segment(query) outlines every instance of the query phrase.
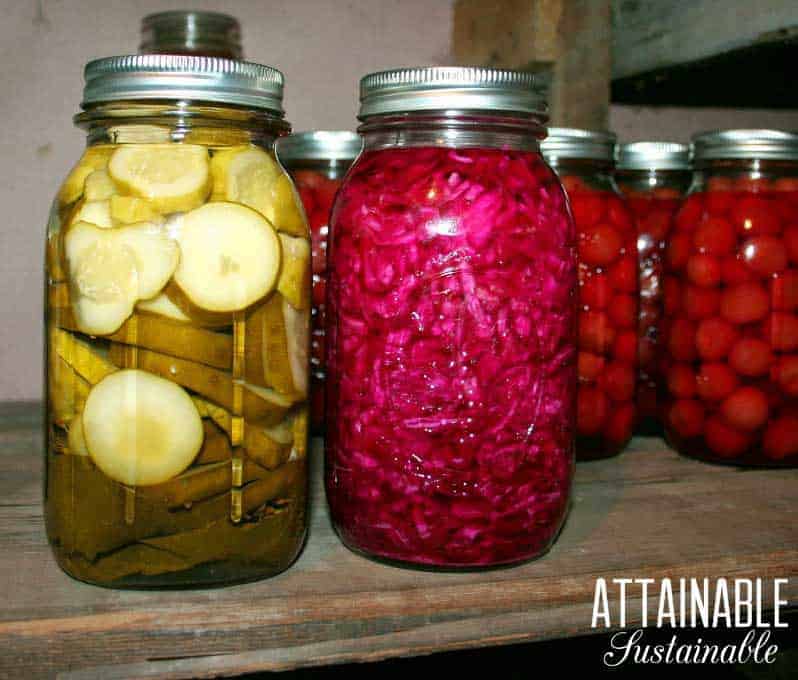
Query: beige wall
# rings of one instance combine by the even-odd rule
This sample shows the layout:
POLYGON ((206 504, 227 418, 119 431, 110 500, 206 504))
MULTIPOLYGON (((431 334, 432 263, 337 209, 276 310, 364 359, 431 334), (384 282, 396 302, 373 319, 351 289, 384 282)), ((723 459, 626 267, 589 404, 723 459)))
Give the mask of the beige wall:
MULTIPOLYGON (((56 187, 80 152, 82 135, 70 122, 80 100, 82 64, 93 57, 136 51, 140 16, 155 10, 187 7, 220 9, 237 15, 243 23, 245 49, 250 59, 280 67, 287 76, 286 109, 296 129, 353 127, 357 78, 365 72, 394 66, 449 62, 452 0, 240 0, 233 2, 167 2, 120 0, 0 0, 0 118, 4 125, 0 140, 0 200, 5 218, 0 234, 0 319, 0 399, 39 399, 41 390, 41 315, 42 281, 41 258, 45 219, 56 187)), ((789 112, 647 109, 612 107, 610 124, 627 140, 647 137, 685 139, 694 131, 713 127, 767 125, 798 128, 798 114, 789 112)))

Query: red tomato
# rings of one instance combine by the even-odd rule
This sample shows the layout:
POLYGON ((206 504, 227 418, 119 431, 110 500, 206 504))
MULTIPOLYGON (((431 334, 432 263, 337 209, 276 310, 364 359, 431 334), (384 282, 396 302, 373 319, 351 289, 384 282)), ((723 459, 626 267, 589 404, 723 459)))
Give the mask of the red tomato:
POLYGON ((772 381, 778 384, 782 392, 793 397, 798 396, 798 356, 794 355, 787 355, 779 358, 771 369, 770 376, 772 381))
POLYGON ((735 179, 734 184, 735 191, 739 193, 759 193, 768 191, 770 188, 770 180, 762 177, 756 178, 749 176, 740 176, 735 179))
POLYGON ((667 418, 668 423, 673 430, 679 435, 685 439, 695 437, 700 435, 702 431, 704 418, 704 407, 697 401, 692 399, 676 400, 669 408, 667 418))
POLYGON ((654 198, 661 201, 669 201, 678 205, 678 201, 681 199, 682 193, 677 189, 666 187, 656 187, 653 191, 654 198))
POLYGON ((631 295, 616 295, 612 299, 607 310, 608 315, 611 321, 616 328, 637 328, 637 298, 631 295))
POLYGON ((617 291, 629 293, 636 293, 638 289, 638 264, 633 252, 622 257, 611 266, 609 273, 610 280, 614 289, 617 291))
POLYGON ((715 415, 707 419, 704 429, 704 437, 709 448, 720 457, 737 457, 750 447, 752 440, 751 435, 731 427, 720 418, 715 415))
POLYGON ((715 286, 720 282, 721 276, 721 266, 720 262, 717 258, 707 255, 696 254, 691 256, 688 260, 687 265, 687 271, 688 279, 696 285, 710 287, 715 286))
POLYGON ((779 460, 798 454, 798 417, 787 415, 778 418, 769 423, 763 437, 763 450, 766 456, 773 459, 779 460))
POLYGON ((723 358, 728 354, 737 337, 737 332, 734 325, 721 318, 713 318, 701 321, 698 326, 696 334, 696 344, 699 354, 704 360, 713 361, 723 358))
POLYGON ((734 285, 755 280, 755 276, 752 271, 748 268, 739 255, 737 256, 730 256, 723 259, 721 265, 721 277, 724 283, 728 285, 734 285))
POLYGON ((731 190, 732 186, 732 182, 725 178, 716 178, 711 179, 709 183, 709 190, 706 194, 705 200, 707 209, 712 215, 724 215, 729 212, 734 202, 734 195, 731 190))
POLYGON ((708 216, 702 222, 693 236, 693 244, 700 253, 717 256, 725 256, 732 253, 736 244, 736 236, 732 225, 726 220, 720 217, 708 216))
POLYGON ((696 326, 693 322, 685 319, 677 319, 672 322, 668 339, 668 346, 669 352, 672 358, 678 361, 692 361, 696 359, 697 355, 695 344, 696 326))
POLYGON ((691 231, 697 227, 703 215, 704 209, 703 194, 693 194, 688 196, 676 215, 674 222, 675 228, 680 231, 691 231))
POLYGON ((670 240, 666 248, 666 260, 670 270, 677 271, 685 267, 691 254, 692 240, 689 234, 685 233, 675 233, 670 240))
POLYGON ((731 222, 739 233, 753 236, 778 234, 780 230, 780 221, 773 202, 763 197, 748 195, 736 202, 731 211, 731 222))
POLYGON ((605 358, 599 355, 588 352, 578 352, 578 376, 580 382, 591 383, 596 381, 603 370, 605 365, 605 358))
POLYGON ((771 280, 771 299, 774 310, 792 310, 798 307, 798 270, 787 270, 771 280))
POLYGON ((667 384, 670 394, 677 398, 687 399, 695 396, 696 390, 696 377, 690 364, 682 363, 675 363, 669 368, 667 376, 667 384))
POLYGON ((582 312, 579 317, 579 345, 580 349, 599 354, 607 353, 612 346, 615 339, 616 332, 606 314, 602 312, 594 311, 582 312))
POLYGON ((732 347, 729 356, 729 362, 732 368, 740 375, 751 377, 763 375, 768 372, 772 361, 772 354, 770 345, 766 342, 757 338, 743 337, 736 341, 732 347))
POLYGON ((718 289, 693 286, 687 286, 684 293, 683 303, 683 307, 687 317, 693 320, 705 319, 717 315, 720 306, 721 294, 718 289))
POLYGON ((605 203, 601 194, 594 192, 577 191, 571 194, 572 189, 567 189, 569 193, 571 208, 575 223, 578 229, 585 229, 597 224, 603 218, 605 211, 605 203))
POLYGON ((584 193, 587 187, 580 177, 573 175, 562 176, 561 180, 564 187, 569 196, 569 200, 572 202, 574 197, 570 194, 579 195, 584 193))
POLYGON ((612 352, 614 357, 619 360, 633 365, 637 361, 638 341, 638 337, 636 331, 626 331, 618 333, 615 339, 612 352))
POLYGON ((742 245, 741 252, 744 261, 752 270, 761 276, 770 276, 785 269, 787 265, 787 257, 783 243, 780 239, 770 236, 759 236, 748 240, 742 245))
POLYGON ((726 364, 720 363, 704 363, 701 367, 699 372, 695 379, 696 390, 701 399, 705 401, 719 401, 727 397, 734 390, 737 385, 737 378, 735 374, 726 364))
POLYGON ((769 408, 767 397, 762 391, 754 387, 744 386, 737 389, 721 403, 720 412, 727 423, 735 428, 748 431, 761 427, 767 420, 769 408))
POLYGON ((631 364, 614 361, 607 365, 604 372, 599 380, 601 386, 609 397, 615 402, 632 400, 634 394, 636 379, 635 372, 631 364))
POLYGON ((605 274, 594 274, 583 281, 580 287, 579 294, 580 303, 588 311, 592 309, 604 309, 609 302, 612 292, 609 276, 605 274))
POLYGON ((660 242, 665 239, 670 229, 673 219, 673 214, 671 208, 654 209, 645 216, 640 225, 639 232, 647 234, 656 242, 660 242))
POLYGON ((786 227, 782 235, 782 239, 790 262, 798 265, 798 225, 792 225, 787 227, 786 227))
POLYGON ((587 435, 595 435, 600 431, 606 419, 609 408, 609 401, 600 388, 580 386, 577 392, 577 428, 580 434, 587 435))
POLYGON ((783 312, 773 312, 765 325, 765 334, 772 348, 777 351, 792 351, 798 348, 798 319, 795 315, 783 312))
POLYGON ((592 266, 607 266, 617 258, 623 245, 623 241, 620 234, 612 227, 606 224, 601 224, 579 231, 578 252, 580 260, 592 266))
POLYGON ((605 438, 610 442, 618 444, 625 444, 631 437, 635 419, 635 408, 633 404, 627 404, 625 405, 615 406, 610 414, 603 432, 605 438))
POLYGON ((798 177, 783 177, 774 181, 771 188, 775 191, 784 192, 798 192, 798 177))
POLYGON ((618 231, 624 232, 632 230, 634 226, 634 221, 628 207, 620 197, 615 195, 609 195, 607 198, 607 212, 609 221, 615 226, 618 231))
POLYGON ((725 289, 721 297, 720 308, 722 316, 733 323, 742 324, 758 321, 767 315, 769 307, 769 296, 763 285, 752 282, 741 284, 725 289))

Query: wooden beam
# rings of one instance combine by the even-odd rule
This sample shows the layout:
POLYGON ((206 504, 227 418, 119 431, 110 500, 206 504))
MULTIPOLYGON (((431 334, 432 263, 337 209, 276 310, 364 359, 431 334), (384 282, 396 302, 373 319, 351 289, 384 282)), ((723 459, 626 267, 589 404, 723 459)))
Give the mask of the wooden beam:
POLYGON ((619 79, 681 64, 690 63, 753 45, 795 38, 798 33, 798 3, 794 0, 685 0, 637 0, 633 2, 613 1, 613 79, 619 79))
POLYGON ((551 116, 553 124, 597 128, 606 126, 609 101, 611 26, 610 0, 497 0, 490 2, 475 0, 455 0, 452 49, 456 63, 552 73, 551 116))

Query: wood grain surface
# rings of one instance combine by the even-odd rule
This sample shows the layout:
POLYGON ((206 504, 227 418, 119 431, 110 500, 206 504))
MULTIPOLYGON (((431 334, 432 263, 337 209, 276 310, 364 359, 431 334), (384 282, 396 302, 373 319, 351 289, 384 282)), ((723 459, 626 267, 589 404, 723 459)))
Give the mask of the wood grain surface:
MULTIPOLYGON (((372 562, 343 548, 329 524, 320 477, 321 442, 315 441, 310 539, 297 562, 282 575, 253 584, 208 590, 151 592, 107 590, 78 583, 61 572, 52 560, 44 535, 41 507, 41 437, 37 405, 0 405, 0 533, 0 677, 177 678, 226 676, 247 672, 376 659, 589 633, 596 577, 790 577, 784 594, 791 603, 798 599, 798 471, 746 470, 706 465, 677 456, 658 439, 636 439, 625 453, 614 459, 579 465, 570 519, 548 556, 515 568, 465 573, 436 573, 402 569, 372 562)), ((630 606, 630 625, 639 621, 639 606, 630 606)))

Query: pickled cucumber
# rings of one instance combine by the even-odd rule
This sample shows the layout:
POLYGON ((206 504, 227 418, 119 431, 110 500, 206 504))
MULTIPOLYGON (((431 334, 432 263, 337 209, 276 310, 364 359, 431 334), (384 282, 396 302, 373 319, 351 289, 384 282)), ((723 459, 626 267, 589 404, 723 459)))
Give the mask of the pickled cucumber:
POLYGON ((245 377, 251 384, 270 387, 284 395, 306 395, 308 387, 309 311, 298 311, 280 295, 274 295, 247 316, 245 330, 245 377))
POLYGON ((302 310, 307 309, 310 303, 311 277, 311 254, 309 242, 303 238, 289 236, 281 233, 279 235, 282 248, 282 267, 276 290, 295 308, 302 310))
POLYGON ((85 179, 96 170, 106 168, 114 149, 108 146, 94 146, 88 148, 62 185, 58 194, 58 203, 62 206, 68 205, 78 200, 83 195, 85 179))
POLYGON ((115 185, 106 169, 99 169, 90 173, 85 179, 83 196, 87 202, 108 201, 116 192, 115 185))
POLYGON ((173 302, 166 293, 162 293, 151 299, 141 300, 136 304, 136 308, 142 311, 161 316, 180 322, 192 322, 191 317, 184 313, 180 307, 173 302))
POLYGON ((184 215, 177 237, 181 254, 180 263, 175 274, 175 281, 191 302, 204 310, 215 312, 231 312, 244 309, 270 292, 276 284, 280 266, 280 243, 270 223, 253 210, 234 203, 218 202, 208 204, 184 215))
POLYGON ((211 185, 207 151, 203 146, 183 144, 129 144, 116 149, 108 163, 108 171, 120 192, 148 200, 157 211, 163 214, 191 210, 203 204, 210 193, 211 185))
POLYGON ((109 375, 92 388, 86 401, 82 418, 84 438, 90 457, 109 478, 130 486, 159 484, 176 476, 186 469, 198 454, 203 442, 203 428, 199 413, 187 393, 174 383, 141 370, 124 370, 109 375))
POLYGON ((160 222, 164 219, 151 202, 145 199, 128 196, 112 195, 108 203, 108 208, 109 216, 113 223, 124 224, 133 224, 141 222, 160 222))
POLYGON ((103 228, 111 228, 113 225, 110 208, 110 202, 106 200, 83 200, 77 204, 74 214, 70 219, 70 225, 80 222, 85 222, 103 228))

